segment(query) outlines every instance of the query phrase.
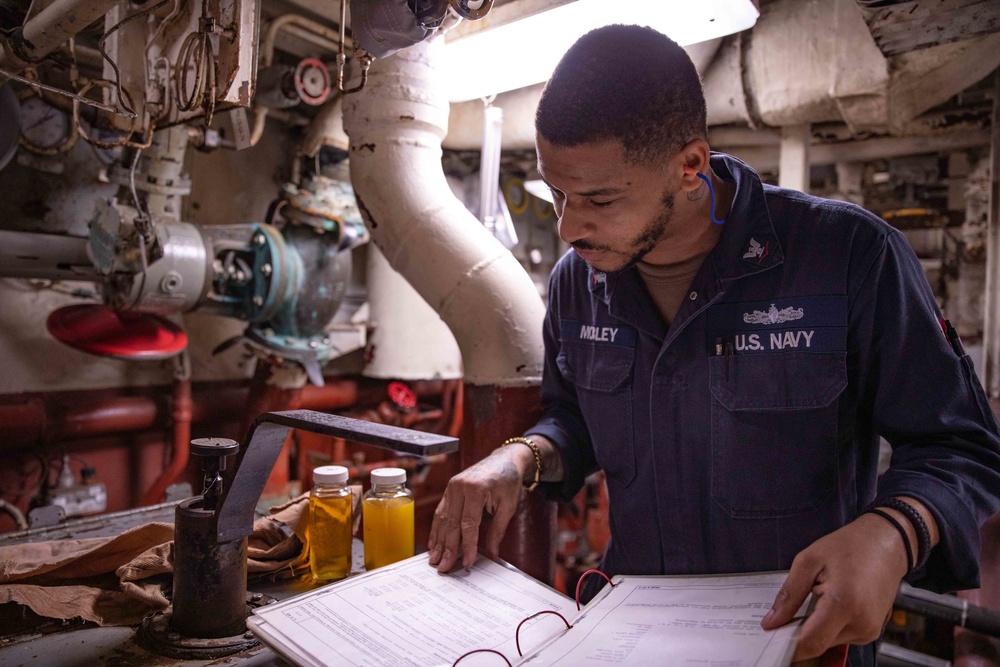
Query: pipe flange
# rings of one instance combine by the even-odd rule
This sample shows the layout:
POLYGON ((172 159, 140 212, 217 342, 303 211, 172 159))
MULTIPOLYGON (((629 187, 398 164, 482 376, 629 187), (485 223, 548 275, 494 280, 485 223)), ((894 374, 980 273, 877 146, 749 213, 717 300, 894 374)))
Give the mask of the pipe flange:
MULTIPOLYGON (((149 615, 145 618, 137 631, 136 640, 138 644, 147 650, 168 657, 187 660, 210 660, 223 657, 258 646, 260 642, 249 630, 237 635, 212 639, 185 637, 171 627, 172 608, 149 615)), ((247 616, 255 609, 276 602, 275 598, 258 593, 247 592, 247 616)))
POLYGON ((495 0, 481 0, 477 9, 470 6, 475 1, 465 0, 449 0, 452 7, 463 19, 475 21, 484 18, 491 10, 495 0))

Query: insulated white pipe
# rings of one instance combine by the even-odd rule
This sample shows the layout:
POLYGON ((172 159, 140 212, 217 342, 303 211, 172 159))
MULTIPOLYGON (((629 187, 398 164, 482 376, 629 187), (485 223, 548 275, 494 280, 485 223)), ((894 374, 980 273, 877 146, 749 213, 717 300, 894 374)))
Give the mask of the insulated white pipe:
POLYGON ((367 281, 372 329, 368 339, 367 362, 362 374, 367 377, 404 380, 447 379, 462 379, 461 353, 450 330, 440 317, 399 273, 393 269, 377 247, 369 245, 367 249, 367 281))
POLYGON ((441 142, 447 128, 449 107, 441 74, 435 65, 442 56, 440 38, 411 47, 372 65, 364 90, 344 97, 344 128, 350 138, 351 177, 359 205, 374 241, 394 268, 399 271, 450 327, 462 353, 466 384, 512 386, 539 383, 543 358, 541 334, 545 308, 531 280, 515 258, 481 224, 452 193, 443 174, 441 142))
POLYGON ((21 53, 27 60, 8 49, 6 45, 0 46, 0 68, 12 68, 20 70, 47 55, 95 21, 100 19, 118 4, 118 0, 56 0, 24 24, 20 45, 21 53))

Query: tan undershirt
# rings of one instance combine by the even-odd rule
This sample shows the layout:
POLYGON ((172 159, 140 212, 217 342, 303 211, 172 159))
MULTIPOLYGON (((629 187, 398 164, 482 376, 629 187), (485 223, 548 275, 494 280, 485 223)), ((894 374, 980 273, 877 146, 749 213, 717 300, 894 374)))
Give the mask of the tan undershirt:
POLYGON ((688 297, 689 288, 694 278, 711 249, 675 263, 660 265, 655 265, 640 261, 636 266, 658 310, 668 325, 672 322, 684 300, 688 297))
MULTIPOLYGON (((659 312, 668 326, 672 323, 684 300, 689 297, 691 284, 706 258, 718 242, 724 226, 703 219, 689 224, 678 224, 668 227, 668 235, 661 243, 656 253, 657 263, 639 261, 636 267, 659 312)), ((719 213, 724 219, 729 214, 729 203, 735 195, 735 184, 719 180, 713 176, 722 204, 719 213)), ((708 193, 704 186, 698 193, 699 200, 708 193)))

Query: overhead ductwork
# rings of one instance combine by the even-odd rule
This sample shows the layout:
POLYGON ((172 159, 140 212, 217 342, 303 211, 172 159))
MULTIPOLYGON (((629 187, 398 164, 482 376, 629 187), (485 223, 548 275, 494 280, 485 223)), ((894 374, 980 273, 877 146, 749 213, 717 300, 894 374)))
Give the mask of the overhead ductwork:
MULTIPOLYGON (((874 38, 856 0, 781 0, 761 6, 761 15, 753 29, 726 39, 718 50, 708 51, 710 66, 695 45, 687 49, 703 78, 709 126, 739 124, 757 128, 844 121, 853 132, 874 132, 904 135, 912 119, 983 79, 1000 64, 1000 33, 981 34, 981 25, 961 33, 949 28, 949 43, 885 55, 874 38)), ((499 95, 493 104, 504 109, 503 149, 529 149, 534 147, 533 117, 543 86, 539 85, 499 95)), ((481 142, 483 103, 475 101, 455 105, 444 147, 451 149, 478 149, 481 142)))
POLYGON ((350 139, 351 176, 358 203, 374 241, 389 262, 440 315, 453 332, 462 354, 466 384, 508 386, 538 383, 541 374, 542 356, 541 334, 544 307, 532 281, 515 258, 483 226, 452 193, 443 173, 441 141, 447 129, 449 107, 442 78, 435 64, 441 56, 440 39, 414 46, 373 64, 364 91, 344 97, 344 128, 350 139))
POLYGON ((855 0, 784 0, 764 6, 755 28, 727 41, 704 78, 710 125, 742 123, 755 127, 843 121, 855 132, 867 131, 901 133, 912 119, 981 80, 1000 64, 1000 32, 886 57, 875 42, 855 0))

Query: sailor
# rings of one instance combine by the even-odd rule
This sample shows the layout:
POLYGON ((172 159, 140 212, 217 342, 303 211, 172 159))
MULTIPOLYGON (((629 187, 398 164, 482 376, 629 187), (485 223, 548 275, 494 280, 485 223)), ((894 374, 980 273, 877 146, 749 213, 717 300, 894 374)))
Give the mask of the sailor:
POLYGON ((552 191, 561 238, 573 247, 552 272, 544 331, 543 417, 533 428, 452 479, 437 510, 429 542, 430 562, 443 571, 475 561, 482 511, 494 515, 484 548, 495 555, 524 485, 541 476, 540 490, 553 500, 571 500, 594 470, 603 469, 609 490, 611 539, 601 569, 610 575, 727 573, 789 569, 787 581, 762 625, 772 629, 790 620, 810 592, 817 596, 816 610, 804 624, 795 659, 815 658, 834 645, 851 644, 850 665, 874 665, 873 641, 881 634, 901 579, 940 592, 978 586, 979 526, 1000 507, 1000 431, 968 357, 942 327, 937 306, 917 260, 902 234, 860 207, 763 184, 753 169, 732 156, 709 152, 706 111, 698 74, 682 48, 650 28, 615 25, 586 34, 565 55, 544 90, 536 115, 538 169, 552 191), (892 443, 892 465, 878 478, 879 435, 892 443))

